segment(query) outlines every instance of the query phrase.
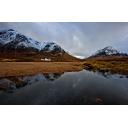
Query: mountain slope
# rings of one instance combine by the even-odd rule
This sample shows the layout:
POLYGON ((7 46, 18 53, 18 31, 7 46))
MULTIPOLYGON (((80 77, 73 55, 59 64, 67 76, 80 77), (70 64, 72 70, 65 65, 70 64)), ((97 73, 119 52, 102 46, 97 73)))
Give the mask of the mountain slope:
POLYGON ((1 57, 3 61, 3 58, 10 59, 15 59, 17 61, 41 61, 41 59, 48 58, 52 60, 50 61, 73 61, 80 60, 70 55, 66 52, 60 46, 53 42, 41 42, 35 41, 35 40, 24 35, 12 29, 8 29, 10 30, 4 30, 0 32, 0 59, 1 57))
POLYGON ((103 60, 111 60, 115 59, 115 60, 128 58, 128 55, 126 53, 122 53, 119 51, 115 49, 111 46, 107 46, 109 47, 106 47, 97 51, 96 53, 86 59, 88 59, 103 60))
POLYGON ((23 35, 12 29, 8 29, 10 30, 1 31, 0 34, 0 46, 7 47, 5 48, 12 49, 16 49, 20 48, 18 49, 32 48, 38 51, 48 51, 46 52, 56 51, 60 52, 64 50, 58 45, 53 42, 42 42, 44 43, 36 41, 31 38, 27 37, 24 35, 23 35))
POLYGON ((97 51, 93 56, 123 56, 128 55, 126 53, 122 53, 119 51, 115 49, 111 46, 108 46, 102 49, 97 51))
POLYGON ((115 55, 119 54, 119 51, 118 51, 112 47, 111 46, 107 46, 109 47, 106 47, 102 49, 97 51, 94 56, 98 56, 103 55, 107 56, 111 55, 115 55))

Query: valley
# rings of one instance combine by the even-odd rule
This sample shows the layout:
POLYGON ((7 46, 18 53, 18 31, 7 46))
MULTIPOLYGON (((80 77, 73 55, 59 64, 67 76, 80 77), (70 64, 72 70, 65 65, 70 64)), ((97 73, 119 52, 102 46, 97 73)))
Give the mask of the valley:
POLYGON ((58 73, 71 72, 75 72, 83 70, 83 69, 95 72, 97 71, 98 72, 116 74, 128 75, 128 58, 109 58, 100 59, 96 58, 98 59, 91 59, 83 60, 75 62, 0 62, 0 77, 17 76, 32 75, 38 73, 58 73))
POLYGON ((110 46, 108 46, 102 49, 98 50, 95 54, 91 55, 87 58, 83 59, 77 58, 69 53, 69 52, 65 50, 60 46, 52 41, 48 42, 39 42, 16 31, 12 29, 7 29, 9 30, 4 30, 0 32, 0 77, 11 76, 30 75, 38 73, 54 73, 71 72, 80 71, 84 69, 93 71, 97 71, 105 73, 106 72, 128 75, 128 55, 117 50, 110 46))
MULTIPOLYGON (((7 104, 11 105, 15 104, 28 105, 32 104, 59 105, 67 105, 102 104, 128 104, 128 53, 126 49, 121 49, 115 45, 110 42, 97 46, 92 42, 94 41, 82 40, 81 35, 76 35, 76 30, 74 34, 71 33, 69 37, 67 38, 64 33, 55 34, 57 30, 53 31, 53 36, 46 38, 47 34, 43 34, 47 31, 39 35, 38 31, 28 31, 27 26, 25 30, 29 32, 20 31, 24 33, 23 34, 11 28, 0 30, 0 104, 7 104), (32 33, 30 35, 27 33, 32 33), (59 38, 57 38, 59 34, 59 38)), ((95 40, 95 37, 93 37, 93 32, 90 32, 91 39, 95 40)), ((101 34, 99 36, 95 36, 100 38, 101 34)), ((98 39, 97 45, 99 41, 98 39)), ((39 30, 43 31, 42 29, 39 30)))

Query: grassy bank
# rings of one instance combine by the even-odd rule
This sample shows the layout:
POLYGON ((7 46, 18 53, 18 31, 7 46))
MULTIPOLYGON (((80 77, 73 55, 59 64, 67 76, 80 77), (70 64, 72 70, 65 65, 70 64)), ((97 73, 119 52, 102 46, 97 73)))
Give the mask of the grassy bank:
POLYGON ((84 65, 85 69, 96 71, 105 72, 118 73, 116 74, 128 75, 128 59, 124 60, 89 60, 85 62, 84 61, 84 65))
POLYGON ((83 69, 82 64, 81 62, 0 62, 0 77, 14 76, 29 75, 35 74, 38 73, 61 73, 66 72, 79 71, 83 69))
POLYGON ((31 75, 39 73, 56 73, 71 72, 80 71, 84 69, 94 71, 105 72, 118 73, 116 74, 128 75, 128 59, 122 60, 116 60, 112 59, 114 60, 88 60, 80 62, 0 62, 0 77, 15 76, 31 75))

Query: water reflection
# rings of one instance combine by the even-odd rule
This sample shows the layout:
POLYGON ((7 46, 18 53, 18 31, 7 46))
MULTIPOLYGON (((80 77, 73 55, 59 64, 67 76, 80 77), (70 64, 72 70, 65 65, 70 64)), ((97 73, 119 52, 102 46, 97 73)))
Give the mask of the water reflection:
POLYGON ((109 78, 107 79, 114 77, 112 76, 116 76, 122 78, 128 78, 128 76, 126 75, 116 74, 112 73, 109 71, 105 72, 107 71, 99 71, 101 70, 97 71, 91 71, 93 70, 89 71, 100 75, 106 78, 109 78))
POLYGON ((65 104, 63 105, 70 104, 76 104, 80 105, 85 104, 128 104, 128 81, 127 76, 124 76, 116 74, 115 75, 110 73, 110 72, 105 73, 101 72, 97 72, 82 70, 84 71, 76 72, 72 72, 57 74, 56 73, 52 74, 37 74, 33 76, 12 77, 2 78, 0 80, 0 87, 2 91, 0 93, 0 104, 59 104, 57 105, 65 104), (12 93, 7 93, 9 92, 14 92, 12 93))
MULTIPOLYGON (((108 78, 108 79, 112 77, 113 73, 112 75, 111 72, 98 71, 95 72, 100 75, 101 75, 106 78, 108 78)), ((94 71, 93 70, 93 72, 94 72, 94 71)))
POLYGON ((35 84, 39 81, 45 81, 43 80, 53 81, 59 78, 63 73, 52 73, 48 74, 37 74, 32 76, 28 76, 12 77, 0 78, 0 90, 6 91, 8 92, 12 92, 16 89, 23 87, 27 85, 35 84))
POLYGON ((65 74, 63 73, 52 73, 48 74, 43 74, 43 75, 47 80, 52 81, 53 81, 59 78, 59 76, 60 78, 62 74, 65 74))

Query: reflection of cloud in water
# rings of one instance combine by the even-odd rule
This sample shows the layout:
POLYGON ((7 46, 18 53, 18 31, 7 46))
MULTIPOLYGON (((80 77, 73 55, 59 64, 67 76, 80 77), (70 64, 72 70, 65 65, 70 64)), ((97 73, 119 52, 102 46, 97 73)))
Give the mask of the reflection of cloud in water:
POLYGON ((23 87, 27 85, 35 84, 40 81, 54 81, 60 77, 63 73, 59 74, 60 73, 52 73, 48 74, 39 74, 31 76, 26 76, 14 77, 10 76, 12 77, 0 78, 0 90, 11 92, 13 92, 13 90, 23 87))

